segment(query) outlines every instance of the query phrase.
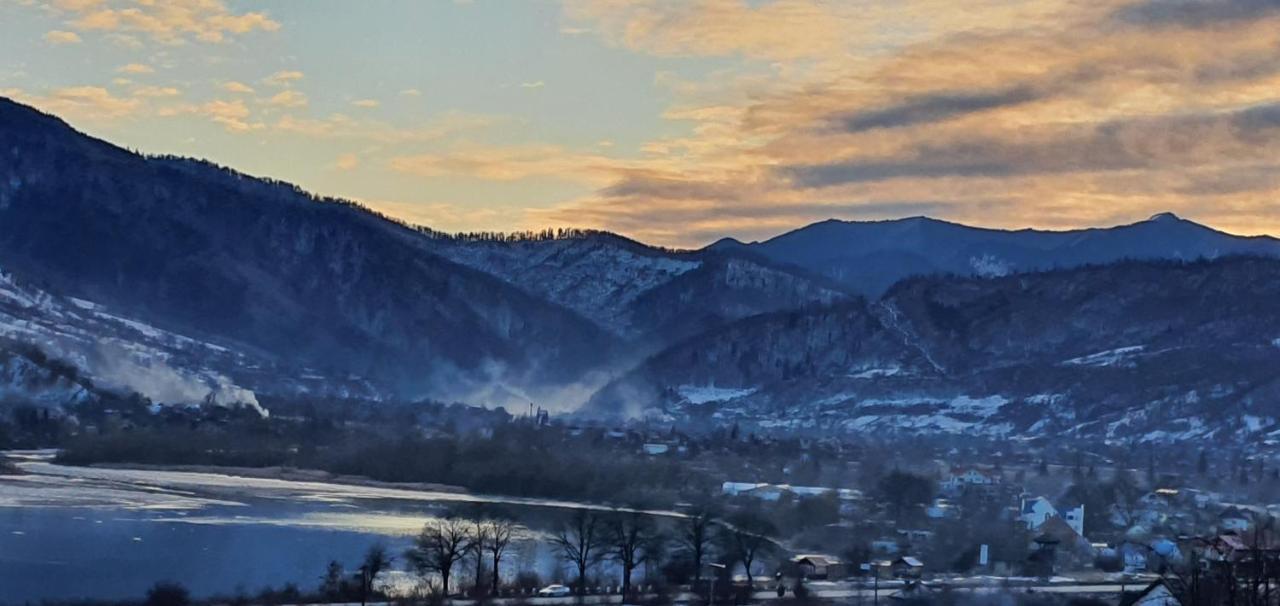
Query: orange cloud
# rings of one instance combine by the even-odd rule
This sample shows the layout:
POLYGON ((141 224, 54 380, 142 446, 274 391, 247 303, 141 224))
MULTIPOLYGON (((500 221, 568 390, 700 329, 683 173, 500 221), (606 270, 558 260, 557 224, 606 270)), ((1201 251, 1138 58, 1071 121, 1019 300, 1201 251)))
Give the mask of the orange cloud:
POLYGON ((105 88, 93 86, 73 86, 55 89, 44 95, 31 94, 18 89, 8 89, 0 92, 3 96, 7 96, 67 119, 95 122, 110 121, 135 115, 144 105, 139 99, 117 97, 105 88))
POLYGON ((755 238, 826 217, 875 218, 923 213, 995 226, 1071 227, 1138 219, 1165 209, 1243 232, 1280 231, 1274 204, 1280 193, 1280 115, 1280 49, 1275 43, 1280 11, 1251 0, 1222 0, 1211 10, 1170 10, 1156 0, 1120 0, 1099 2, 959 3, 908 0, 862 10, 862 24, 832 18, 848 43, 838 43, 816 28, 814 44, 795 49, 759 30, 754 12, 772 10, 774 30, 805 29, 821 11, 838 11, 845 5, 793 2, 753 4, 726 1, 671 5, 659 2, 579 5, 568 13, 623 46, 659 55, 738 55, 771 59, 768 67, 731 70, 692 82, 661 74, 658 81, 677 97, 665 118, 688 125, 688 134, 645 143, 646 157, 608 173, 609 181, 591 195, 532 213, 533 223, 601 227, 665 244, 696 245, 726 233, 755 238))
POLYGON ((54 45, 78 44, 82 41, 81 37, 74 32, 54 30, 46 33, 42 38, 48 43, 54 45))
POLYGON ((265 103, 272 106, 293 108, 305 106, 309 103, 306 95, 300 92, 292 90, 285 90, 270 97, 265 103))
POLYGON ((261 81, 264 83, 273 86, 281 86, 279 87, 289 86, 293 83, 304 78, 303 72, 295 70, 283 70, 274 73, 261 81))
POLYGON ((240 94, 251 94, 255 92, 253 88, 247 85, 237 81, 230 81, 222 83, 221 87, 222 89, 228 92, 240 94))
POLYGON ((54 6, 68 15, 70 27, 80 31, 96 31, 125 36, 142 36, 167 44, 177 44, 192 40, 207 42, 224 42, 229 36, 246 34, 256 31, 277 31, 281 25, 262 12, 233 12, 220 0, 167 0, 159 2, 149 0, 138 2, 118 0, 106 1, 72 0, 56 2, 54 6))
POLYGON ((131 63, 120 67, 115 70, 119 73, 130 74, 144 74, 153 73, 154 69, 148 65, 135 63, 131 63))

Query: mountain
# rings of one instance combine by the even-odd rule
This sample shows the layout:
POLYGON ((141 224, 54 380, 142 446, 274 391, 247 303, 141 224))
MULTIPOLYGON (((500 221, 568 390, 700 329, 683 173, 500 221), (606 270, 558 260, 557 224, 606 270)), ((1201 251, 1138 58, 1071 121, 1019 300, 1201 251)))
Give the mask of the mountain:
POLYGON ((826 221, 757 244, 725 240, 693 252, 662 249, 604 232, 448 235, 388 219, 351 202, 313 196, 291 185, 188 159, 142 156, 81 134, 52 116, 0 99, 0 402, 52 406, 138 393, 155 402, 254 407, 258 396, 382 399, 431 397, 480 404, 538 404, 563 410, 587 400, 585 415, 654 417, 671 422, 728 423, 813 431, 1164 440, 1280 435, 1275 369, 1280 361, 1280 247, 1275 239, 1234 237, 1166 214, 1133 225, 1065 232, 989 230, 921 218, 865 223, 826 221))
POLYGON ((878 297, 903 278, 940 273, 962 275, 995 276, 1021 272, 1109 263, 1130 259, 1195 259, 1244 254, 1280 257, 1280 240, 1269 237, 1242 237, 1221 232, 1164 212, 1132 225, 1064 231, 1019 230, 1013 231, 978 228, 922 217, 885 221, 856 222, 832 220, 816 223, 764 241, 745 244, 728 238, 708 247, 717 251, 748 250, 779 263, 790 264, 833 279, 867 296, 878 297))
POLYGON ((829 304, 850 297, 844 288, 828 279, 774 264, 753 254, 706 251, 675 251, 648 246, 607 232, 568 231, 555 237, 502 239, 454 237, 433 233, 432 251, 458 263, 496 276, 536 296, 573 310, 619 338, 648 347, 660 347, 727 322, 762 313, 819 304, 829 304))
POLYGON ((459 398, 496 384, 517 392, 571 382, 613 358, 617 339, 574 312, 526 293, 491 275, 458 264, 424 250, 422 234, 345 201, 313 197, 288 184, 247 176, 203 162, 165 157, 144 157, 76 132, 60 120, 0 98, 0 265, 17 279, 54 294, 93 302, 123 317, 278 365, 285 377, 311 367, 326 375, 366 377, 390 394, 459 398))
POLYGON ((121 316, 104 306, 90 301, 49 293, 0 271, 0 353, 11 361, 9 380, 0 379, 1 401, 54 404, 61 400, 78 403, 91 393, 95 398, 105 390, 124 394, 137 393, 159 403, 203 403, 261 409, 255 391, 325 396, 377 398, 380 394, 374 386, 359 377, 326 375, 315 369, 277 363, 271 359, 164 330, 137 319, 121 316), (58 377, 71 380, 46 381, 58 377))
POLYGON ((587 409, 598 414, 644 415, 669 421, 737 423, 762 428, 782 427, 819 432, 911 433, 1150 440, 1267 438, 1280 433, 1280 378, 1274 371, 1280 361, 1280 259, 1235 257, 1215 260, 1132 262, 991 278, 927 277, 903 281, 877 300, 858 300, 820 309, 755 316, 687 340, 660 353, 597 393, 587 409))

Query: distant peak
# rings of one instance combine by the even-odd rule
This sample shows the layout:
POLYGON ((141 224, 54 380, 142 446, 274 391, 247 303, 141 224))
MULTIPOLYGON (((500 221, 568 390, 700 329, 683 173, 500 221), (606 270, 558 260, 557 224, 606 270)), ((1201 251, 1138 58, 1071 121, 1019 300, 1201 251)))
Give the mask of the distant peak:
POLYGON ((1172 212, 1161 212, 1150 217, 1147 221, 1154 222, 1178 222, 1182 221, 1181 217, 1172 212))
POLYGON ((732 237, 724 237, 705 247, 711 250, 739 248, 747 246, 741 241, 732 237))

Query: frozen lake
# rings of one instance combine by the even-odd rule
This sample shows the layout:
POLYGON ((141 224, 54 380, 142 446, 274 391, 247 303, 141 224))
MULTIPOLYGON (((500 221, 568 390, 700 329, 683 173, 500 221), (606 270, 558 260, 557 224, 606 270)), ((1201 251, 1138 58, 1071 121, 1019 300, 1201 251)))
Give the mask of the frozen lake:
MULTIPOLYGON (((46 599, 139 597, 157 580, 179 581, 197 595, 234 594, 239 588, 254 595, 260 588, 292 582, 305 589, 315 588, 328 562, 336 559, 353 569, 368 546, 380 541, 399 557, 425 522, 449 509, 477 503, 496 504, 536 519, 557 508, 584 507, 571 502, 483 497, 465 494, 232 476, 214 473, 68 467, 50 464, 51 453, 8 453, 28 475, 0 476, 0 604, 46 599)), ((533 569, 548 580, 558 576, 558 564, 547 546, 526 540, 512 557, 509 569, 533 569)))

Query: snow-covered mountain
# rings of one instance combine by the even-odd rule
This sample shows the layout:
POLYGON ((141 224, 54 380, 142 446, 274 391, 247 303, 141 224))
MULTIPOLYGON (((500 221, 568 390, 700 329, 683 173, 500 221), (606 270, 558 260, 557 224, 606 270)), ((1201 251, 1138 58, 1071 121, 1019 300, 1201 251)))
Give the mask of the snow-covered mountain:
POLYGON ((609 232, 572 232, 556 237, 501 240, 434 235, 431 249, 453 261, 499 277, 532 294, 571 309, 625 340, 659 346, 745 316, 815 304, 828 304, 849 297, 845 289, 831 281, 773 264, 755 255, 701 251, 675 251, 647 246, 609 232))
POLYGON ((667 349, 596 394, 588 410, 599 414, 651 415, 671 421, 704 421, 834 432, 933 433, 1022 437, 1070 436, 1111 439, 1163 440, 1184 438, 1265 439, 1280 435, 1280 345, 1280 259, 1233 258, 1198 262, 1133 262, 994 278, 931 277, 905 281, 874 302, 855 301, 815 310, 786 312, 748 318, 667 349))
POLYGON ((362 375, 390 393, 411 397, 461 398, 496 384, 519 394, 576 382, 586 373, 613 360, 618 340, 574 312, 513 287, 497 277, 455 263, 424 250, 422 234, 346 201, 314 197, 289 184, 253 178, 203 162, 172 158, 147 158, 83 135, 52 116, 0 98, 0 265, 19 279, 39 283, 45 291, 100 304, 117 316, 137 319, 159 329, 224 344, 280 367, 316 367, 324 376, 362 375))
POLYGON ((378 392, 368 382, 353 376, 326 376, 313 369, 287 367, 245 351, 157 328, 147 323, 112 313, 107 307, 91 301, 49 293, 0 271, 0 349, 4 360, 0 374, 0 393, 4 404, 31 404, 49 407, 95 399, 103 389, 122 394, 137 393, 158 404, 208 404, 234 407, 247 406, 263 412, 254 389, 276 394, 308 394, 332 397, 378 397, 378 392))
POLYGON ((1156 439, 1280 435, 1280 386, 1273 371, 1280 365, 1280 247, 1273 238, 1238 238, 1168 215, 1116 228, 1058 232, 986 230, 921 218, 867 223, 825 221, 755 245, 726 241, 696 252, 660 249, 608 233, 580 231, 534 236, 449 236, 389 219, 348 201, 315 197, 295 187, 190 159, 144 157, 78 133, 56 118, 0 98, 0 402, 60 406, 119 392, 138 393, 157 403, 253 404, 260 395, 434 398, 492 405, 537 404, 564 411, 590 399, 583 413, 845 432, 966 434, 1156 439))
POLYGON ((1242 237, 1220 232, 1166 212, 1137 223, 1114 227, 1061 231, 984 229, 922 217, 866 222, 830 220, 816 223, 761 242, 743 243, 729 238, 708 247, 713 250, 749 250, 774 261, 794 265, 831 278, 856 291, 871 296, 879 296, 897 282, 910 276, 938 274, 997 276, 1020 272, 1110 263, 1127 259, 1174 259, 1189 260, 1243 254, 1280 257, 1280 240, 1269 237, 1242 237))

